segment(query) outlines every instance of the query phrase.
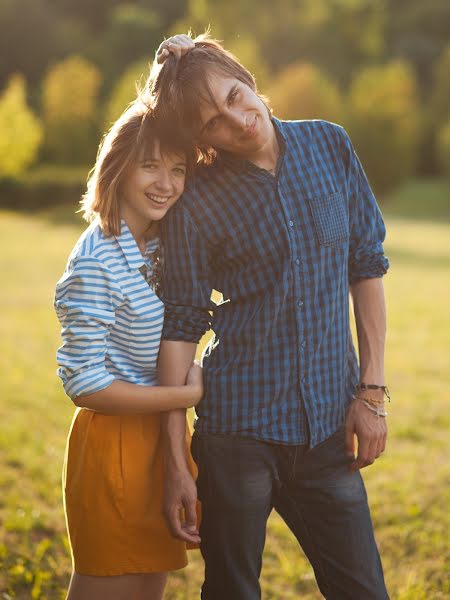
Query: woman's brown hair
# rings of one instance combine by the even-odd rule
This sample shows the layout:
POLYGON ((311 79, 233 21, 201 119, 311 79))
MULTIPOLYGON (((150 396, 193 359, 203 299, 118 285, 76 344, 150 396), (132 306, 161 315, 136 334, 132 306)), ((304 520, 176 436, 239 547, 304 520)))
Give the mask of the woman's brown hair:
POLYGON ((156 119, 154 112, 140 96, 123 113, 111 127, 100 144, 95 165, 88 178, 87 190, 82 199, 81 204, 84 218, 90 222, 98 217, 103 232, 107 235, 120 235, 121 230, 120 199, 122 186, 131 169, 137 165, 142 156, 152 155, 157 140, 162 154, 180 154, 186 156, 187 176, 191 174, 197 161, 197 151, 194 145, 177 135, 177 130, 167 122, 163 123, 156 119))

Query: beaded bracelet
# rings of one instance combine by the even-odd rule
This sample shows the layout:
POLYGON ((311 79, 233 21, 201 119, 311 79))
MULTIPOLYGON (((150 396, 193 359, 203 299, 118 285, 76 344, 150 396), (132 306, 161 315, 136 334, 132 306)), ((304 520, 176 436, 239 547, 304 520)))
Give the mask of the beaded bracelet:
POLYGON ((388 416, 388 413, 380 408, 381 407, 375 407, 369 404, 369 403, 362 399, 357 397, 354 397, 355 400, 359 400, 361 402, 372 412, 378 416, 376 417, 382 417, 384 418, 388 416))
POLYGON ((363 400, 374 406, 380 406, 378 405, 384 406, 385 400, 384 402, 384 398, 379 400, 369 397, 363 397, 355 395, 354 394, 354 398, 359 400, 363 400))

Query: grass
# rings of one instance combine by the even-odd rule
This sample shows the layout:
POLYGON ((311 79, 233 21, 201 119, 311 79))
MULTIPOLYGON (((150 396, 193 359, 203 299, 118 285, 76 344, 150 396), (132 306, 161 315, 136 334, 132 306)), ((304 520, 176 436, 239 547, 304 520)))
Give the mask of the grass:
MULTIPOLYGON (((391 598, 398 600, 436 600, 450 597, 450 552, 448 542, 450 523, 450 466, 448 460, 450 420, 448 409, 450 382, 448 351, 450 344, 450 205, 450 188, 440 182, 415 182, 387 200, 385 212, 389 235, 385 246, 393 267, 385 280, 389 312, 389 331, 386 363, 393 400, 390 410, 390 442, 387 452, 374 466, 364 471, 378 540, 391 598)), ((55 374, 55 350, 59 341, 59 327, 52 310, 53 287, 83 224, 66 219, 60 211, 47 211, 33 216, 0 211, 2 293, 0 297, 0 491, 0 599, 63 599, 71 570, 61 502, 60 475, 65 439, 73 411, 70 401, 65 398, 55 374)), ((310 568, 289 531, 275 513, 270 517, 262 577, 265 600, 316 599, 320 597, 310 568)), ((193 600, 198 597, 203 568, 198 552, 192 552, 190 566, 170 578, 166 600, 193 600)))

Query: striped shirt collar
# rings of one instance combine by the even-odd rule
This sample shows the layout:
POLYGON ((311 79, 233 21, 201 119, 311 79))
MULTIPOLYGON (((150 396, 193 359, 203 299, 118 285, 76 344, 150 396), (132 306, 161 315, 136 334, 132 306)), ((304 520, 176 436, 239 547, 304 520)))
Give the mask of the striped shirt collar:
POLYGON ((121 218, 121 234, 115 237, 124 255, 130 270, 138 270, 145 264, 148 257, 156 248, 159 242, 159 238, 153 238, 147 243, 145 256, 143 256, 125 220, 121 218))

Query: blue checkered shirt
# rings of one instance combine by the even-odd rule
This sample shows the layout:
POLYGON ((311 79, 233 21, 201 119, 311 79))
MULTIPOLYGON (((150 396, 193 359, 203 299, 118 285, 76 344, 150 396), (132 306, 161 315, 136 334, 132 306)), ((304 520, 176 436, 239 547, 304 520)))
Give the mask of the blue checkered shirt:
POLYGON ((280 121, 274 118, 273 123, 282 149, 275 176, 249 162, 222 153, 212 165, 199 168, 178 203, 171 209, 162 227, 163 253, 163 289, 165 308, 163 339, 196 342, 212 327, 215 335, 204 357, 205 396, 197 408, 196 431, 208 433, 235 434, 283 444, 317 444, 329 437, 344 421, 346 407, 359 379, 359 368, 349 326, 349 284, 361 279, 381 277, 389 268, 382 246, 386 228, 362 167, 344 129, 326 121, 280 121), (210 299, 213 288, 223 294, 223 301, 217 305, 210 299))

